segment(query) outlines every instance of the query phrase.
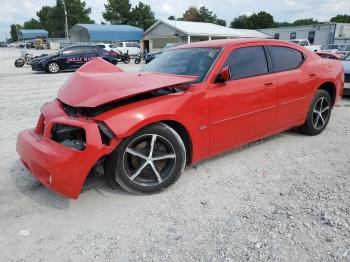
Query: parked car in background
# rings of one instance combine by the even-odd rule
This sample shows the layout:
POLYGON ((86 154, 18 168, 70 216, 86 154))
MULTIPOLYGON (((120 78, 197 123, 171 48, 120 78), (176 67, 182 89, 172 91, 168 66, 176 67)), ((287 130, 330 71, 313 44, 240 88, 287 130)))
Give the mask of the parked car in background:
POLYGON ((349 54, 350 54, 350 45, 343 45, 336 53, 340 55, 345 57, 346 56, 349 54))
POLYGON ((39 58, 33 60, 30 65, 34 71, 44 71, 48 73, 57 73, 63 70, 72 70, 77 69, 87 62, 97 57, 100 57, 105 60, 113 64, 117 64, 117 60, 113 54, 109 51, 97 46, 73 46, 67 47, 61 50, 54 54, 39 58))
POLYGON ((34 46, 34 42, 30 41, 29 41, 25 43, 25 48, 29 48, 28 49, 36 47, 34 46))
POLYGON ((0 42, 0 47, 7 47, 7 44, 4 42, 0 42))
POLYGON ((316 51, 318 52, 314 52, 318 55, 323 58, 338 60, 342 59, 341 58, 341 56, 336 53, 332 52, 320 51, 316 51))
POLYGON ((108 51, 114 51, 114 46, 115 45, 111 44, 97 43, 99 44, 94 44, 94 45, 102 48, 108 51))
POLYGON ((164 52, 172 48, 183 44, 181 43, 167 43, 166 46, 159 50, 158 50, 145 54, 145 61, 146 65, 148 63, 157 57, 164 52))
POLYGON ((7 47, 18 47, 18 43, 16 42, 15 42, 8 44, 7 47))
POLYGON ((309 49, 314 52, 319 51, 321 51, 321 45, 311 45, 309 41, 306 39, 296 39, 288 41, 291 42, 297 44, 306 48, 309 49))
POLYGON ((120 42, 115 45, 115 49, 113 50, 121 52, 123 54, 128 53, 130 57, 131 56, 136 56, 141 52, 141 48, 139 43, 135 42, 120 42))
POLYGON ((114 188, 118 184, 130 193, 152 193, 160 191, 174 183, 180 176, 186 166, 253 141, 296 127, 303 133, 309 135, 318 135, 327 127, 333 106, 338 102, 343 91, 343 68, 339 61, 323 59, 311 51, 291 43, 270 39, 245 39, 204 41, 176 47, 161 54, 157 59, 145 66, 143 72, 126 72, 100 59, 96 59, 85 65, 72 76, 58 92, 57 98, 41 107, 41 114, 35 128, 23 131, 18 135, 16 148, 23 164, 45 186, 67 197, 77 198, 88 175, 104 175, 114 188))
POLYGON ((341 61, 343 65, 344 73, 344 94, 346 95, 350 95, 350 54, 349 54, 344 57, 343 57, 341 61))
POLYGON ((331 44, 333 45, 329 45, 326 47, 322 48, 322 51, 329 52, 336 52, 340 50, 343 45, 341 44, 331 44))

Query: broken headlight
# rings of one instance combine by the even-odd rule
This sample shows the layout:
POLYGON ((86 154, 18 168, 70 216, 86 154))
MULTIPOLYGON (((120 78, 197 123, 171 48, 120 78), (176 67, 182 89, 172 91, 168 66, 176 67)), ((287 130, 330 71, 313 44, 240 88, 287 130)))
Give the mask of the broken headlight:
POLYGON ((55 124, 52 129, 51 134, 51 139, 55 141, 68 147, 74 148, 78 150, 82 151, 85 149, 86 145, 86 136, 84 128, 69 125, 61 124, 55 124))

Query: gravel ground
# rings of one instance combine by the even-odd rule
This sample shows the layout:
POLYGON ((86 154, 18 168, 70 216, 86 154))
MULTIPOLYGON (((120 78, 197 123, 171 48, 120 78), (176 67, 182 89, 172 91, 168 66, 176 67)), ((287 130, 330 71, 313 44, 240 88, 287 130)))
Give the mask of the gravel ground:
MULTIPOLYGON (((58 89, 72 73, 64 73, 53 75, 32 72, 29 67, 15 68, 13 62, 19 53, 18 49, 1 48, 0 53, 0 113, 0 261, 225 261, 350 261, 350 99, 345 99, 334 109, 328 128, 319 136, 309 137, 290 131, 253 143, 188 168, 178 182, 160 194, 141 196, 131 195, 120 189, 112 190, 101 180, 93 180, 86 184, 79 200, 69 200, 52 193, 30 176, 20 164, 15 149, 16 134, 23 129, 34 126, 39 114, 39 107, 45 102, 54 98, 58 89)), ((126 70, 137 70, 139 66, 131 65, 120 65, 126 70)))

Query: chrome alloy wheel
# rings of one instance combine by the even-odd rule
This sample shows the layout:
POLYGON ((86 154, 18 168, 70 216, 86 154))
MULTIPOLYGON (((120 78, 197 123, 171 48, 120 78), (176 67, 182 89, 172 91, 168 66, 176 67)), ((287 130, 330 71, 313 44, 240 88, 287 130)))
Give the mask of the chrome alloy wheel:
POLYGON ((134 183, 143 186, 154 186, 163 183, 167 178, 171 176, 176 164, 176 154, 173 146, 165 137, 155 134, 146 134, 135 138, 126 148, 123 155, 123 168, 129 179, 134 183))
POLYGON ((328 121, 328 119, 330 115, 330 105, 328 100, 323 96, 319 98, 315 104, 313 111, 313 120, 312 118, 313 126, 317 129, 322 129, 328 121))
POLYGON ((50 63, 48 67, 48 68, 51 73, 57 73, 59 70, 59 65, 56 63, 50 63))

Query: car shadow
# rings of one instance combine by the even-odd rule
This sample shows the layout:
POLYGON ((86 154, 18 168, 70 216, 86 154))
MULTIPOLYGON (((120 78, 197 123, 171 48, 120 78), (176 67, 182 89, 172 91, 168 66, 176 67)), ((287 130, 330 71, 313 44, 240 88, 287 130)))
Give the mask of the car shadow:
MULTIPOLYGON (((57 209, 68 209, 70 204, 71 199, 62 196, 52 191, 47 188, 34 178, 30 174, 18 160, 13 163, 13 164, 10 170, 11 177, 14 183, 20 191, 23 194, 29 197, 34 201, 42 205, 57 209)), ((231 157, 243 151, 257 147, 277 139, 282 139, 286 136, 303 137, 304 135, 299 133, 296 128, 250 143, 202 161, 194 165, 194 167, 199 167, 202 165, 216 161, 224 158, 231 157)), ((80 196, 86 197, 87 194, 97 195, 103 198, 107 197, 112 194, 119 195, 130 195, 130 194, 117 185, 112 189, 106 182, 104 176, 99 177, 88 177, 85 182, 80 196)))
POLYGON ((298 137, 305 137, 305 135, 300 133, 297 128, 292 128, 292 129, 261 139, 255 141, 227 151, 209 158, 201 161, 195 164, 194 167, 199 167, 205 164, 213 162, 224 158, 231 157, 242 152, 246 150, 253 149, 253 148, 261 146, 270 142, 270 141, 274 141, 278 139, 282 139, 287 136, 298 137))
MULTIPOLYGON (((67 198, 56 193, 47 188, 29 173, 29 172, 22 164, 18 159, 13 164, 10 169, 11 178, 14 184, 19 190, 23 194, 27 196, 35 202, 41 205, 47 206, 56 209, 68 209, 71 201, 76 201, 71 199, 67 198)), ((85 182, 82 189, 80 196, 86 196, 86 194, 96 194, 104 198, 108 194, 126 195, 130 194, 117 185, 115 189, 112 189, 106 182, 105 177, 88 177, 85 182)))
POLYGON ((26 195, 35 202, 41 205, 47 206, 56 209, 68 209, 70 200, 59 195, 49 190, 37 180, 33 177, 32 177, 19 160, 18 160, 13 163, 10 169, 10 173, 12 181, 22 194, 26 195))

